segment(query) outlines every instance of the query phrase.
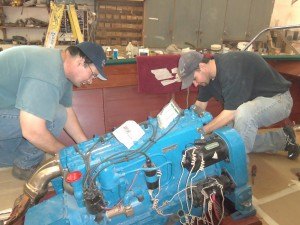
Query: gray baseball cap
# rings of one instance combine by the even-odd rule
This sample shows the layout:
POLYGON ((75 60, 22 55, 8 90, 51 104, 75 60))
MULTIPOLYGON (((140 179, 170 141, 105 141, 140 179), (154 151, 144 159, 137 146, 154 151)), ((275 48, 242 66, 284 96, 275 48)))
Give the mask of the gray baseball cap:
POLYGON ((193 82, 194 78, 194 71, 199 68, 199 64, 202 60, 203 59, 203 55, 200 53, 196 51, 192 51, 184 54, 180 57, 178 67, 178 74, 182 82, 181 89, 185 89, 189 87, 193 82))

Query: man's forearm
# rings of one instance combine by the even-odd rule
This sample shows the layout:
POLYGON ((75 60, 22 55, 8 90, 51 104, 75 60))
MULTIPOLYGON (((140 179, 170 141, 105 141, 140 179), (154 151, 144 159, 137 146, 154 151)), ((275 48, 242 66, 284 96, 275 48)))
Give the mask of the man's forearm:
POLYGON ((229 122, 233 121, 235 113, 235 110, 223 110, 222 112, 209 123, 203 127, 205 133, 209 133, 228 124, 229 122))
POLYGON ((87 140, 87 138, 82 128, 81 127, 76 115, 72 108, 67 108, 67 120, 64 128, 67 133, 71 136, 76 143, 79 143, 87 140))
POLYGON ((45 130, 45 131, 41 133, 31 134, 31 136, 27 137, 27 140, 32 144, 39 149, 51 154, 55 154, 59 152, 61 149, 65 147, 61 142, 57 139, 47 130, 45 130))
POLYGON ((58 141, 47 128, 45 120, 38 117, 32 114, 22 110, 20 110, 20 124, 22 132, 23 137, 29 141, 32 144, 39 149, 44 151, 48 153, 54 154, 58 152, 63 148, 65 147, 62 143, 58 141))

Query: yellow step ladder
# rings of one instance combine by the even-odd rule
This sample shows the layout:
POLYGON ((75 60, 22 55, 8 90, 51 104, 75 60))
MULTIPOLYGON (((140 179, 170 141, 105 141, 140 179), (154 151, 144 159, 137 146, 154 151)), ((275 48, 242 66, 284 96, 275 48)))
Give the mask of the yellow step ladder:
POLYGON ((62 19, 65 8, 65 6, 67 10, 72 32, 75 39, 78 39, 78 43, 83 42, 83 36, 81 32, 78 20, 77 14, 75 8, 75 4, 57 3, 56 3, 52 1, 50 3, 50 7, 51 11, 50 16, 48 28, 45 41, 44 46, 48 48, 54 48, 56 44, 58 36, 60 29, 62 19))

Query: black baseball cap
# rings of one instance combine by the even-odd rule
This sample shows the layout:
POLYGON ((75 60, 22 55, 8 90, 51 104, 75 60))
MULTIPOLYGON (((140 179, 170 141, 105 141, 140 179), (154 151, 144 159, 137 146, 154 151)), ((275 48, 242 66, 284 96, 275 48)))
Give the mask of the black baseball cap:
POLYGON ((92 42, 82 42, 76 45, 90 60, 91 60, 99 72, 100 73, 96 76, 100 79, 103 80, 107 80, 107 78, 104 73, 103 71, 103 67, 104 67, 107 60, 106 55, 102 47, 102 46, 92 42))
POLYGON ((196 51, 192 51, 184 54, 180 57, 178 65, 178 74, 182 82, 181 89, 185 89, 189 87, 193 82, 194 78, 194 71, 199 68, 199 64, 202 60, 203 59, 203 55, 200 53, 196 51))

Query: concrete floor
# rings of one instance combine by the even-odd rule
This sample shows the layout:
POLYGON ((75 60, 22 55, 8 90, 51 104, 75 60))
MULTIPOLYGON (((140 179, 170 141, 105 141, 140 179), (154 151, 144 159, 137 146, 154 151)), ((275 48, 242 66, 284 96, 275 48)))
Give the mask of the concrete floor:
MULTIPOLYGON (((250 154, 249 157, 250 161, 249 166, 249 170, 255 164, 257 168, 257 173, 253 185, 251 179, 249 182, 253 188, 253 202, 257 211, 257 215, 262 221, 264 225, 295 225, 300 224, 298 216, 300 213, 299 201, 300 203, 300 183, 295 173, 300 171, 299 159, 292 161, 286 158, 286 151, 279 154, 250 154)), ((22 193, 24 182, 16 179, 11 176, 11 168, 0 169, 0 211, 9 208, 13 207, 14 200, 22 193)), ((300 132, 297 132, 297 138, 299 144, 300 142, 300 132)))

